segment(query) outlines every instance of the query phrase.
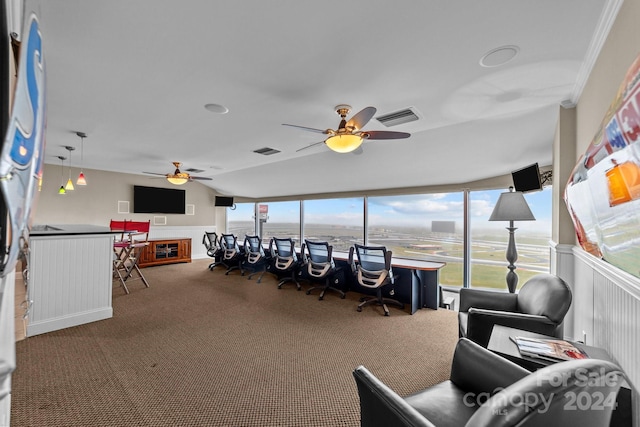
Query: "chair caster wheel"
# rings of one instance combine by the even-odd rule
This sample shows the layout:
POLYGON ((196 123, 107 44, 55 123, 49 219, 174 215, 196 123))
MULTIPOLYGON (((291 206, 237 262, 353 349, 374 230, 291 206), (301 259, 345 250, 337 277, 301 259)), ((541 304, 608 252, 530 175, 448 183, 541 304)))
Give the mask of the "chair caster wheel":
POLYGON ((341 299, 345 299, 346 295, 341 295, 341 299))
POLYGON ((319 297, 318 300, 321 301, 323 300, 323 297, 319 297))
POLYGON ((383 315, 385 316, 389 316, 389 313, 387 312, 383 315))
POLYGON ((309 295, 310 295, 310 291, 307 291, 306 294, 309 295))
POLYGON ((364 302, 365 300, 364 296, 363 298, 362 296, 359 300, 359 302, 364 302))
POLYGON ((357 309, 358 312, 361 312, 362 310, 361 306, 360 308, 359 306, 357 309))

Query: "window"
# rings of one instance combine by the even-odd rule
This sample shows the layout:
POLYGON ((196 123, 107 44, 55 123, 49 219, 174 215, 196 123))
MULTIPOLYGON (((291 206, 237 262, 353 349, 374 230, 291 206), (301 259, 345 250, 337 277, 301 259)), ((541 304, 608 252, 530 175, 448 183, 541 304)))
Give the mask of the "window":
POLYGON ((243 241, 246 234, 251 235, 255 234, 255 203, 236 203, 235 209, 230 208, 226 208, 227 220, 226 233, 236 235, 240 245, 243 241))
POLYGON ((303 217, 304 229, 304 238, 311 240, 328 241, 335 251, 348 251, 353 243, 364 243, 364 198, 354 198, 327 199, 315 200, 305 200, 303 217))
POLYGON ((447 263, 440 271, 440 284, 461 287, 463 283, 463 193, 442 193, 411 195, 368 197, 368 220, 367 245, 382 245, 393 251, 394 257, 426 260, 447 263))
POLYGON ((289 201, 285 202, 266 202, 258 203, 258 220, 259 234, 265 244, 273 237, 291 238, 299 244, 300 238, 300 201, 289 201))
MULTIPOLYGON (((509 234, 507 229, 509 222, 492 222, 488 221, 499 196, 505 190, 471 191, 470 196, 471 267, 471 287, 494 288, 500 290, 506 290, 506 280, 507 268, 506 251, 509 234)), ((515 235, 515 239, 518 256, 515 272, 519 275, 518 288, 525 283, 527 279, 536 274, 549 271, 549 242, 551 238, 551 186, 541 191, 526 193, 525 198, 536 220, 532 221, 516 221, 513 226, 517 228, 515 235)))

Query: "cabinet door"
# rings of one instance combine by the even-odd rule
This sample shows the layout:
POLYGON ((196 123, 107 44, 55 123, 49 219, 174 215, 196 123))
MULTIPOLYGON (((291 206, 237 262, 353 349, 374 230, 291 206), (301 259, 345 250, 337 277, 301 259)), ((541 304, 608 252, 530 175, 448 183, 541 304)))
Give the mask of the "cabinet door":
POLYGON ((185 239, 181 241, 181 259, 185 259, 190 260, 191 256, 191 239, 185 239))

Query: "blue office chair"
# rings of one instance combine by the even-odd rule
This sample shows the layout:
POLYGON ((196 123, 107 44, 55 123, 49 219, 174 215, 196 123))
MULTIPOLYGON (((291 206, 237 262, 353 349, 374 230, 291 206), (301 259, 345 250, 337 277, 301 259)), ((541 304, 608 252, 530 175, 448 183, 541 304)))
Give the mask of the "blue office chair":
POLYGON ((247 269, 251 271, 248 277, 248 281, 254 275, 260 273, 257 283, 261 282, 262 277, 267 269, 267 257, 262 245, 261 238, 258 236, 252 236, 246 235, 243 243, 244 251, 244 258, 241 264, 242 275, 244 275, 244 271, 247 269))
POLYGON ((272 255, 272 271, 280 280, 278 284, 278 289, 281 289, 284 284, 288 282, 295 283, 297 290, 301 290, 301 286, 296 278, 300 268, 300 262, 295 250, 295 242, 290 238, 279 238, 273 237, 270 242, 269 251, 272 255))
POLYGON ((220 240, 221 246, 223 251, 221 263, 227 268, 225 275, 227 275, 234 270, 240 270, 243 257, 243 254, 237 241, 237 237, 232 234, 226 234, 222 233, 220 240))
POLYGON ((306 240, 302 247, 302 252, 308 280, 321 283, 321 285, 313 286, 306 291, 307 296, 316 289, 322 289, 318 299, 323 300, 326 290, 332 290, 338 293, 343 300, 345 297, 345 292, 331 285, 339 283, 336 274, 339 270, 336 266, 332 256, 333 247, 326 242, 318 242, 306 240))
POLYGON ((404 304, 394 299, 388 298, 382 296, 382 291, 385 286, 394 286, 394 277, 391 264, 392 252, 387 250, 385 246, 367 246, 356 244, 350 248, 349 257, 349 261, 357 281, 361 286, 375 290, 377 296, 371 297, 364 297, 360 299, 360 303, 357 308, 357 312, 361 312, 363 307, 373 304, 382 305, 385 316, 389 316, 389 311, 386 304, 395 306, 400 308, 404 308, 404 304), (357 263, 354 257, 354 250, 357 257, 357 263))

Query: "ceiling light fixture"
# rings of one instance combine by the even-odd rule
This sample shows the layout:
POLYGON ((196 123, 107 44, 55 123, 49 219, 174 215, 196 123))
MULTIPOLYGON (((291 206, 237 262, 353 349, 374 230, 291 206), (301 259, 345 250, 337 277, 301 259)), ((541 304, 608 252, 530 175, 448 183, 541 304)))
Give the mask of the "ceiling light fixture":
POLYGON ((85 176, 83 172, 83 141, 86 136, 87 135, 83 132, 76 132, 76 135, 80 137, 81 139, 81 155, 80 172, 76 182, 76 185, 82 186, 86 186, 87 184, 85 176))
POLYGON ((64 187, 64 160, 67 158, 63 156, 57 156, 61 161, 61 185, 58 191, 59 196, 60 195, 62 195, 66 194, 66 191, 64 187))
MULTIPOLYGON (((167 177, 167 181, 175 185, 182 185, 186 183, 189 179, 186 177, 178 175, 170 175, 168 176, 167 177)), ((187 174, 182 174, 185 175, 187 174)))
POLYGON ((229 109, 228 108, 224 106, 219 104, 209 103, 204 106, 204 108, 211 112, 218 114, 224 114, 228 113, 229 109))
POLYGON ((519 47, 514 45, 506 45, 491 50, 484 55, 482 57, 479 62, 481 66, 490 68, 499 66, 505 64, 513 59, 519 52, 519 47))
POLYGON ((362 134, 337 134, 328 138, 324 143, 332 150, 339 153, 348 153, 353 151, 357 149, 362 143, 364 138, 363 138, 362 134))
POLYGON ((73 191, 75 189, 73 183, 71 179, 71 152, 75 150, 75 147, 69 146, 65 146, 64 148, 69 151, 69 177, 65 187, 65 190, 69 191, 73 191))

